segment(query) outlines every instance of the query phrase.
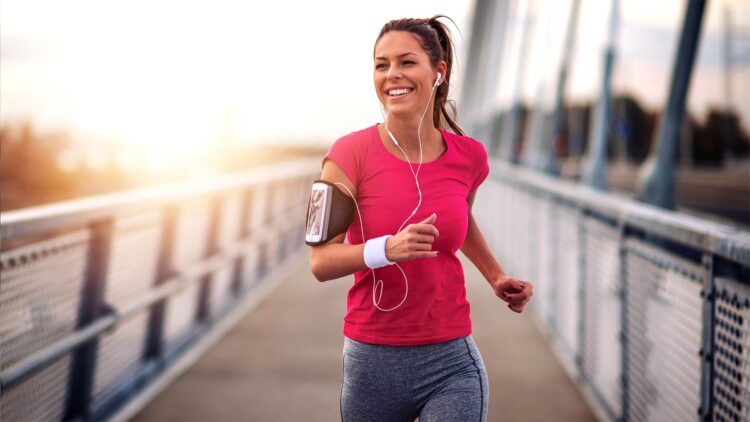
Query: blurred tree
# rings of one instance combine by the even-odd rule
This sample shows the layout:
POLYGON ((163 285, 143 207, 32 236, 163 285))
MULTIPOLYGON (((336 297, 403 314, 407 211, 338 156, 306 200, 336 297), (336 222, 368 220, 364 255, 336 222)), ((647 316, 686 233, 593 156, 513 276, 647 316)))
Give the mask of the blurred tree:
POLYGON ((708 113, 705 124, 698 132, 693 151, 695 162, 701 165, 722 165, 725 159, 733 159, 747 157, 750 151, 750 138, 741 126, 738 115, 732 111, 727 111, 715 109, 711 109, 708 113))
POLYGON ((11 124, 0 126, 0 211, 30 206, 73 197, 76 193, 74 176, 60 169, 57 161, 58 153, 69 144, 68 136, 60 134, 39 135, 31 122, 27 121, 15 125, 11 124))

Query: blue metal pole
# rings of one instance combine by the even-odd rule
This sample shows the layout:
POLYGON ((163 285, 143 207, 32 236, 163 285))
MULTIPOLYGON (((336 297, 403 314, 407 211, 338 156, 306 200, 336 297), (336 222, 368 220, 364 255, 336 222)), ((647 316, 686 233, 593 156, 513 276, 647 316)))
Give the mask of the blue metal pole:
POLYGON ((564 104, 566 88, 571 57, 574 50, 580 7, 580 0, 574 0, 572 3, 568 23, 566 30, 566 39, 559 71, 552 125, 549 135, 544 137, 543 140, 548 145, 542 145, 542 154, 543 160, 541 169, 548 174, 556 175, 560 175, 560 169, 557 157, 557 147, 559 140, 565 129, 565 119, 566 113, 564 104))
POLYGON ((491 0, 477 0, 474 7, 466 68, 466 75, 471 75, 471 77, 464 77, 462 83, 461 105, 460 110, 464 121, 465 128, 471 133, 478 129, 478 122, 477 120, 480 115, 478 108, 478 104, 480 95, 479 90, 482 88, 478 85, 481 78, 485 51, 483 47, 487 37, 488 18, 491 10, 491 0))
POLYGON ((529 0, 519 0, 520 10, 518 17, 521 22, 522 28, 518 44, 518 57, 513 85, 512 102, 512 106, 503 126, 501 138, 501 157, 507 161, 513 163, 518 163, 519 161, 516 151, 516 145, 519 140, 521 131, 522 109, 520 94, 521 87, 524 82, 524 70, 530 49, 528 45, 529 35, 533 27, 533 23, 529 16, 529 0))
POLYGON ((619 0, 612 0, 610 16, 608 39, 604 57, 604 70, 599 101, 597 105, 594 124, 593 137, 589 138, 590 146, 587 150, 587 158, 584 165, 582 179, 584 183, 597 189, 604 190, 608 189, 607 174, 607 150, 609 129, 612 112, 611 77, 616 55, 615 47, 617 30, 619 25, 619 0))
POLYGON ((673 209, 675 205, 674 197, 676 178, 675 156, 679 141, 681 128, 684 116, 686 96, 689 84, 700 34, 705 6, 705 0, 689 0, 686 10, 671 79, 668 101, 659 127, 657 143, 651 154, 642 167, 641 176, 642 184, 637 196, 640 201, 669 209, 673 209))

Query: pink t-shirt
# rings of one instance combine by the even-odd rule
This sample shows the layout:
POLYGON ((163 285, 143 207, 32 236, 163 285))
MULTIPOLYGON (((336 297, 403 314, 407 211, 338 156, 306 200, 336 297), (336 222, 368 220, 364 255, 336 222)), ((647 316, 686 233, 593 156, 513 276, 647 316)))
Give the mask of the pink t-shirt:
MULTIPOLYGON (((423 164, 418 175, 423 197, 421 206, 404 226, 422 221, 434 212, 437 216, 435 225, 440 234, 433 243, 433 250, 439 251, 439 256, 399 263, 408 279, 408 296, 401 306, 390 312, 379 310, 373 303, 373 278, 369 269, 354 274, 355 281, 349 291, 343 331, 346 337, 368 343, 391 345, 420 345, 450 340, 471 334, 470 306, 466 298, 463 269, 456 253, 464 242, 468 224, 468 197, 487 177, 489 170, 487 155, 483 145, 473 139, 441 130, 447 149, 438 159, 423 164)), ((413 176, 406 161, 390 153, 381 141, 376 124, 338 139, 331 147, 325 157, 338 165, 357 188, 357 200, 364 227, 364 240, 356 211, 346 236, 350 244, 360 244, 367 240, 389 234, 393 235, 417 204, 419 197, 413 176)), ((383 309, 389 309, 401 302, 405 292, 404 276, 394 264, 374 270, 377 279, 383 281, 383 290, 379 305, 383 309)))

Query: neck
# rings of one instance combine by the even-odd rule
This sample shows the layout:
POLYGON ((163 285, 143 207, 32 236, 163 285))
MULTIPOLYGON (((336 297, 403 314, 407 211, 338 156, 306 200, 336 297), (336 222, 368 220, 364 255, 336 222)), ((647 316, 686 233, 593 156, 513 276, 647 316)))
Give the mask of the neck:
POLYGON ((385 126, 393 135, 403 147, 413 147, 418 148, 419 139, 421 139, 423 146, 430 141, 434 134, 437 130, 433 123, 431 114, 425 113, 424 117, 420 126, 419 116, 408 119, 398 118, 390 115, 386 116, 385 126), (418 129, 420 132, 418 136, 418 129))

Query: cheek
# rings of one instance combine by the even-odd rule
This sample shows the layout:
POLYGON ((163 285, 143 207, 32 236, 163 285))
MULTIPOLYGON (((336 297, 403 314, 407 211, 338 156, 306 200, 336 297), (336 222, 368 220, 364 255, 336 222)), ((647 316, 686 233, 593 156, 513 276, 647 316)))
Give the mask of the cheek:
POLYGON ((384 98, 384 96, 382 92, 382 87, 384 82, 384 78, 376 76, 374 78, 374 86, 375 92, 380 101, 382 102, 384 98))
POLYGON ((382 104, 385 100, 385 94, 383 94, 381 81, 379 81, 376 77, 375 82, 375 94, 378 98, 378 99, 382 104))

